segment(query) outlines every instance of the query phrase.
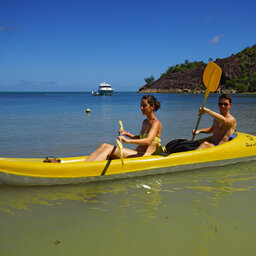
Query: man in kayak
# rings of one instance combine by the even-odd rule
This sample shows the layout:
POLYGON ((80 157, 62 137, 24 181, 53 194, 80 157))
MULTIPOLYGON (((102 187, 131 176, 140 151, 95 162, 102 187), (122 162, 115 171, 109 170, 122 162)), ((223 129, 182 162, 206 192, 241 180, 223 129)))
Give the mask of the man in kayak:
POLYGON ((232 99, 230 95, 226 94, 222 94, 219 98, 218 103, 219 109, 219 113, 217 113, 209 109, 205 108, 200 108, 199 111, 199 115, 202 115, 206 113, 213 117, 214 118, 212 126, 210 127, 198 130, 193 130, 193 134, 195 135, 201 133, 213 133, 212 139, 211 142, 203 141, 197 149, 200 149, 212 147, 225 143, 232 139, 235 135, 236 125, 236 120, 229 112, 230 109, 232 105, 232 99))

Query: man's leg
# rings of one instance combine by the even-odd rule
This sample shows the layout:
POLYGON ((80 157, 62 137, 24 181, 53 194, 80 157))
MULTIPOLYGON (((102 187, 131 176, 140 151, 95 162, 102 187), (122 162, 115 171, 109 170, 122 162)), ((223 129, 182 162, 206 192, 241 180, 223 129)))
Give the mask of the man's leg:
POLYGON ((204 143, 203 141, 197 149, 198 151, 198 149, 202 149, 207 148, 214 147, 215 145, 206 141, 204 141, 204 143))

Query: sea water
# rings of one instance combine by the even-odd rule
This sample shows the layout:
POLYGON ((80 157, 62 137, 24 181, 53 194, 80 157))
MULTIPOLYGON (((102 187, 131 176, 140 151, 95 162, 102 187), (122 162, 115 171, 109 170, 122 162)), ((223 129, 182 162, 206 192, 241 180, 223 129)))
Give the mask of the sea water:
MULTIPOLYGON (((1 255, 103 255, 255 255, 256 249, 254 242, 256 233, 256 207, 255 203, 256 191, 256 172, 255 161, 176 173, 79 185, 40 187, 19 187, 0 185, 0 235, 1 255)), ((57 157, 87 155, 103 142, 114 143, 119 129, 118 120, 122 120, 126 131, 138 134, 144 117, 140 110, 140 99, 144 94, 130 93, 115 93, 111 96, 93 96, 88 93, 0 93, 0 157, 41 157, 53 155, 57 157), (91 114, 85 113, 87 108, 91 108, 91 114)), ((197 119, 197 111, 203 100, 203 94, 154 94, 161 103, 161 108, 155 113, 163 125, 162 138, 163 144, 174 138, 191 138, 191 131, 195 126, 197 119)), ((255 135, 256 107, 256 95, 234 95, 231 112, 237 119, 237 130, 255 135)), ((217 111, 218 94, 212 94, 208 97, 206 106, 217 111)), ((200 127, 208 127, 213 120, 205 114, 201 119, 200 127)))

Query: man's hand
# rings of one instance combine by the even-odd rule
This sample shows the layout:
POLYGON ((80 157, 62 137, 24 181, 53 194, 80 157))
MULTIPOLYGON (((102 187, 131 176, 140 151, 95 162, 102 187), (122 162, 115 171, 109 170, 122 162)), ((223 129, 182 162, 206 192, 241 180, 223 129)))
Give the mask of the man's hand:
POLYGON ((206 113, 207 113, 207 110, 209 109, 202 107, 197 111, 199 112, 199 116, 201 116, 206 113))
POLYGON ((193 128, 192 133, 192 135, 196 135, 200 133, 200 131, 198 130, 195 131, 193 128))

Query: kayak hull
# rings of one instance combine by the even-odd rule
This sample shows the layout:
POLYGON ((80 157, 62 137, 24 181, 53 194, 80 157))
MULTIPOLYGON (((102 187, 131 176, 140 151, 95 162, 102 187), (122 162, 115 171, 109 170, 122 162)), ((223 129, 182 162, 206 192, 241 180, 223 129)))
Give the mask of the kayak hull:
POLYGON ((236 138, 231 141, 212 148, 176 153, 169 155, 153 155, 142 157, 124 159, 124 167, 121 163, 120 159, 91 162, 84 162, 85 156, 66 158, 62 158, 60 163, 43 163, 43 159, 27 158, 0 158, 0 182, 11 185, 29 186, 38 185, 53 185, 70 184, 85 183, 93 181, 118 179, 131 177, 190 170, 203 167, 213 166, 217 166, 245 161, 256 160, 256 136, 238 132, 236 138))

